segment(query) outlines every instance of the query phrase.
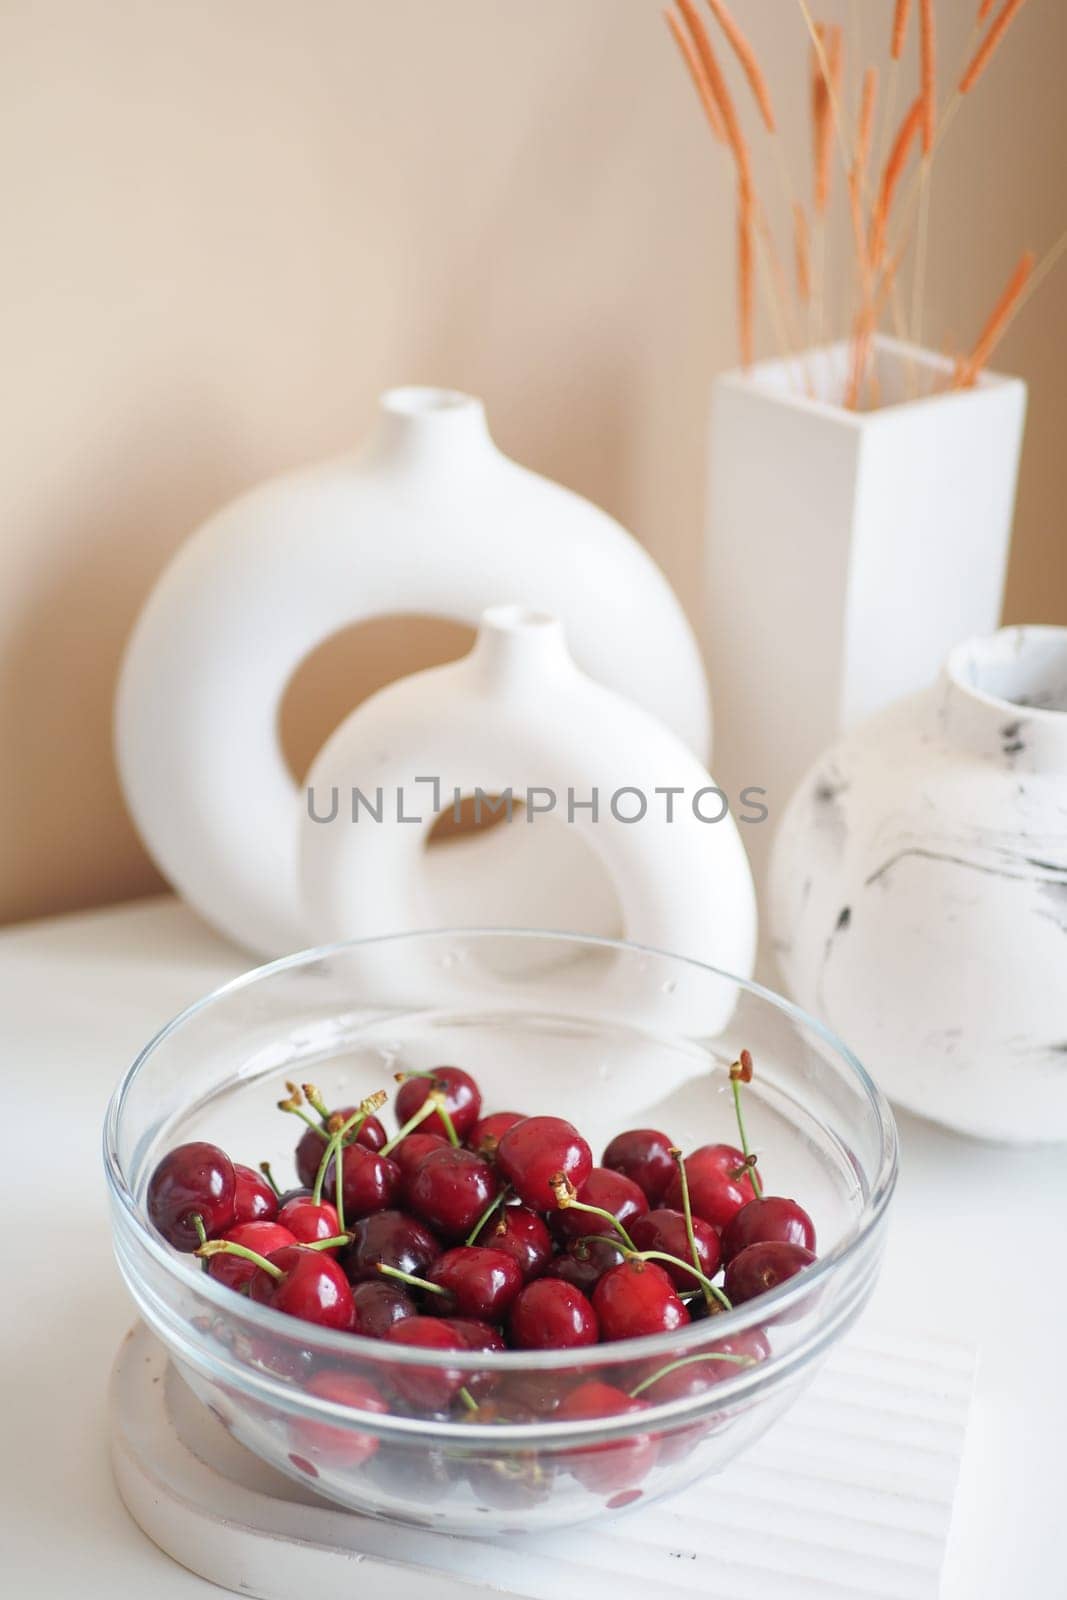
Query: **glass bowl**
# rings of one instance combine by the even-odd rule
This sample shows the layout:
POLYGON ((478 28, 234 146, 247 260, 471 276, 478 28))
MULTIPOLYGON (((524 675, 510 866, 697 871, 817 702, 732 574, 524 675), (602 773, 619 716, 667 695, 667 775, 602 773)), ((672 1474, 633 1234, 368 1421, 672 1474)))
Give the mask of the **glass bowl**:
POLYGON ((248 973, 180 1014, 143 1050, 117 1089, 107 1113, 104 1143, 117 1261, 138 1308, 193 1391, 250 1451, 337 1504, 403 1522, 469 1535, 562 1526, 668 1494, 732 1462, 786 1409, 864 1306, 877 1276, 896 1171, 896 1136, 889 1107, 857 1061, 824 1027, 770 992, 692 961, 628 944, 547 933, 466 931, 402 935, 309 951, 248 973), (481 1085, 485 1109, 561 1115, 578 1125, 599 1155, 609 1137, 629 1126, 661 1127, 684 1149, 737 1139, 727 1068, 745 1046, 756 1058, 756 1078, 745 1090, 747 1129, 769 1191, 798 1198, 817 1224, 819 1260, 802 1275, 757 1300, 668 1334, 563 1352, 428 1353, 308 1325, 230 1292, 164 1243, 147 1220, 144 1196, 154 1163, 178 1142, 208 1138, 248 1165, 267 1158, 285 1185, 301 1125, 275 1108, 287 1079, 315 1082, 330 1105, 354 1104, 404 1071, 452 1063, 468 1068, 481 1085), (554 1419, 551 1407, 579 1383, 596 1379, 631 1393, 662 1367, 702 1355, 709 1359, 680 1369, 673 1396, 635 1414, 576 1421, 554 1419), (387 1414, 354 1411, 307 1391, 308 1377, 326 1367, 369 1379, 391 1402, 387 1414), (456 1417, 442 1402, 460 1378, 481 1408, 456 1417), (525 1421, 492 1420, 521 1400, 525 1421))

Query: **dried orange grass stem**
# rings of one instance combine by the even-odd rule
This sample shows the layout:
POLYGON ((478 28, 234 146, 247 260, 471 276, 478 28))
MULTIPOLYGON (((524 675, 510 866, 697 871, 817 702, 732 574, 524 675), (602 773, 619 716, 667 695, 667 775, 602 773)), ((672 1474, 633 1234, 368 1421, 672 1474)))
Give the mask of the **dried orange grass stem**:
POLYGON ((793 208, 794 214, 794 246, 797 295, 802 304, 809 304, 811 296, 811 270, 810 239, 806 214, 801 201, 796 201, 793 208))
POLYGON ((723 0, 707 0, 707 4, 723 31, 747 79, 767 129, 771 133, 776 132, 776 121, 768 84, 759 64, 753 47, 730 12, 723 0))
POLYGON ((815 170, 814 205, 818 216, 824 215, 828 207, 832 166, 832 150, 836 121, 836 108, 839 98, 843 61, 843 33, 839 26, 816 24, 816 30, 819 46, 813 49, 812 111, 814 131, 815 170))
POLYGON ((860 171, 861 179, 869 163, 878 81, 878 69, 872 66, 866 69, 863 80, 857 137, 856 164, 860 171))
POLYGON ((954 387, 970 387, 975 383, 978 374, 989 358, 1004 331, 1033 271, 1035 260, 1034 252, 1027 250, 1023 254, 968 357, 958 363, 954 380, 954 387))
POLYGON ((726 143, 726 133, 720 112, 712 94, 695 47, 672 11, 665 11, 664 16, 689 72, 714 137, 720 142, 726 143))
POLYGON ((932 153, 936 136, 937 114, 936 75, 936 35, 933 0, 920 0, 920 48, 923 107, 923 155, 928 156, 932 153))
POLYGON ((983 23, 987 18, 993 9, 997 0, 981 0, 977 20, 979 24, 983 23))
POLYGON ((891 39, 891 59, 895 61, 899 60, 903 54, 911 6, 911 0, 896 0, 891 39))
POLYGON ((879 196, 872 221, 870 257, 874 270, 880 266, 884 252, 886 229, 895 194, 921 121, 923 110, 923 98, 920 94, 913 103, 899 129, 885 166, 879 196))
POLYGON ((1003 37, 1025 0, 1006 0, 1005 5, 992 24, 988 33, 976 52, 959 85, 959 92, 962 96, 972 89, 984 72, 1003 37))
POLYGON ((727 142, 734 156, 742 199, 750 204, 753 194, 753 187, 750 155, 724 75, 692 0, 676 0, 699 56, 708 87, 721 116, 727 142))

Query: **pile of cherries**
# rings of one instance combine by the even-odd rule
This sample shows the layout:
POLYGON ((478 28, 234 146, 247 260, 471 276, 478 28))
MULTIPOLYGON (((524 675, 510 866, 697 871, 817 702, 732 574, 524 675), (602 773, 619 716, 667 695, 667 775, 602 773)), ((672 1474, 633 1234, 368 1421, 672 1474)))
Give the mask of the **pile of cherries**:
MULTIPOLYGON (((766 1194, 745 1134, 740 1085, 752 1078, 751 1056, 745 1050, 730 1072, 741 1147, 710 1143, 684 1157, 665 1133, 644 1127, 613 1137, 597 1166, 586 1139, 566 1119, 502 1111, 483 1116, 479 1086, 455 1065, 400 1075, 394 1107, 400 1130, 390 1138, 377 1114, 387 1099, 382 1091, 357 1106, 329 1109, 314 1085, 292 1086, 279 1107, 305 1123, 294 1154, 299 1186, 280 1193, 267 1162, 253 1170, 206 1142, 183 1144, 160 1159, 148 1186, 150 1221, 174 1248, 198 1255, 212 1278, 252 1300, 311 1323, 429 1352, 572 1349, 666 1333, 761 1295, 815 1261, 814 1224, 795 1200, 766 1194)), ((581 1419, 619 1415, 695 1393, 769 1352, 758 1330, 701 1355, 638 1370, 628 1390, 594 1379, 548 1385, 535 1374, 489 1374, 397 1363, 377 1382, 341 1369, 291 1372, 312 1393, 363 1412, 470 1415, 473 1420, 581 1419)), ((307 1421, 294 1462, 314 1472, 306 1454, 356 1465, 378 1447, 368 1436, 307 1421)), ((607 1488, 605 1463, 593 1460, 590 1486, 607 1488)))

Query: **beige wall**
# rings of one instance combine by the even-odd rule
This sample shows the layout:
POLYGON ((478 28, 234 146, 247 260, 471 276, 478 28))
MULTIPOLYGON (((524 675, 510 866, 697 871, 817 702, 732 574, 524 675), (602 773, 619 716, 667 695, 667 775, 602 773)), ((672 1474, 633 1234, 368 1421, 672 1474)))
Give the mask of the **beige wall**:
MULTIPOLYGON (((0 320, 3 404, 0 565, 0 920, 137 894, 157 883, 125 820, 109 754, 109 701, 122 642, 154 577, 190 528, 221 500, 273 470, 343 448, 365 428, 377 390, 400 380, 452 384, 485 394, 498 441, 514 455, 600 501, 639 533, 697 614, 706 390, 710 373, 734 360, 728 193, 651 0, 36 0, 0 2, 0 320)), ((1067 221, 1066 5, 1033 0, 981 94, 952 129, 936 189, 927 328, 937 335, 971 335, 1024 242, 1044 249, 1067 221)), ((1003 348, 1001 365, 1025 374, 1033 392, 1008 603, 1008 617, 1067 622, 1067 564, 1062 506, 1067 485, 1067 263, 1003 348)), ((807 157, 801 25, 791 0, 736 0, 781 94, 783 122, 797 135, 797 178, 807 157)), ((336 651, 295 698, 288 721, 298 761, 345 705, 336 651)), ((957 59, 975 0, 942 0, 945 62, 957 59)), ((868 37, 888 27, 890 0, 853 0, 868 37)), ((848 18, 848 2, 821 12, 848 18)))

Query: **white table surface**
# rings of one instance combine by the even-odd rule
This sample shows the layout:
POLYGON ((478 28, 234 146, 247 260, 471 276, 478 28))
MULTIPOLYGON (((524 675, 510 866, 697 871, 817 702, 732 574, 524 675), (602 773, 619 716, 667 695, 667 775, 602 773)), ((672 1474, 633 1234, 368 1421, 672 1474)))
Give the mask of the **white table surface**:
MULTIPOLYGON (((129 1520, 111 1483, 105 1424, 105 1389, 113 1354, 133 1314, 113 1263, 100 1154, 100 1125, 107 1097, 130 1059, 161 1023, 202 993, 244 969, 249 962, 169 897, 15 928, 0 935, 0 1052, 4 1089, 2 1136, 8 1220, 0 1354, 5 1442, 0 1470, 0 1549, 7 1592, 44 1597, 105 1594, 118 1600, 219 1593, 158 1552, 129 1520)), ((886 1266, 869 1316, 889 1327, 912 1321, 917 1330, 980 1342, 982 1357, 942 1600, 1061 1600, 1067 1593, 1067 1562, 1063 1548, 1063 1463, 1067 1440, 1067 1290, 1067 1149, 1009 1150, 967 1141, 902 1115, 902 1169, 886 1266)))

